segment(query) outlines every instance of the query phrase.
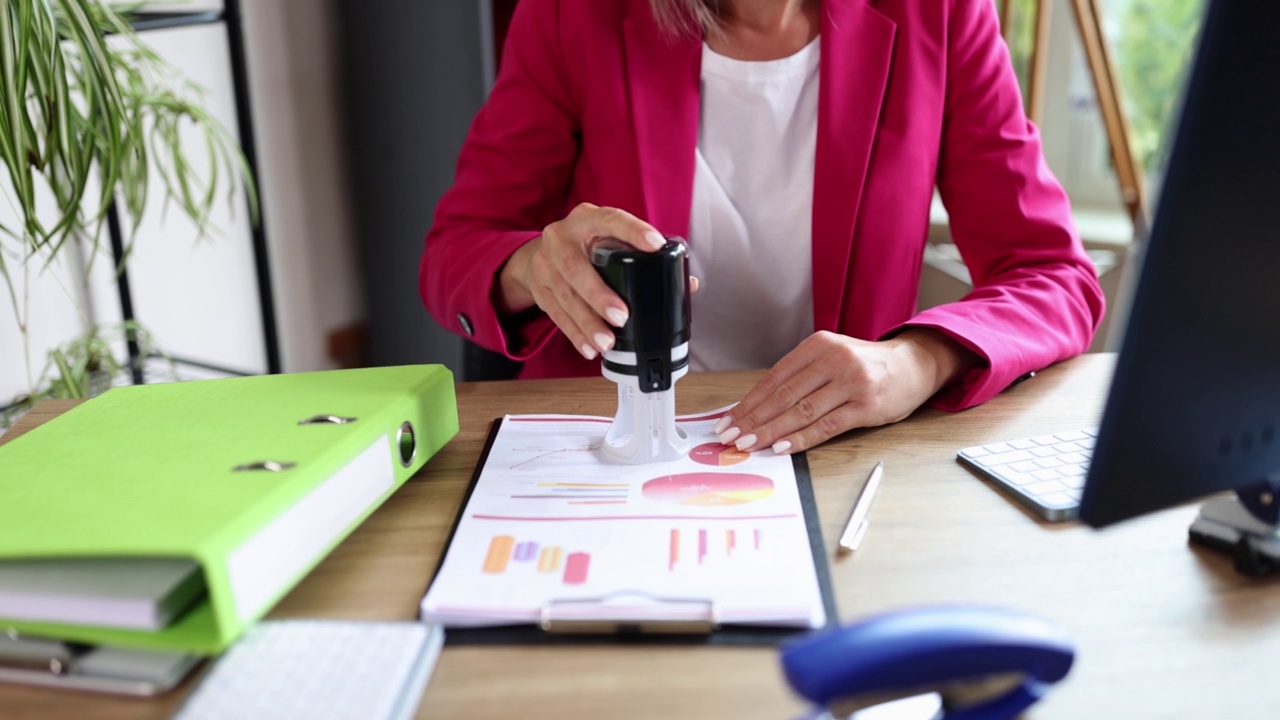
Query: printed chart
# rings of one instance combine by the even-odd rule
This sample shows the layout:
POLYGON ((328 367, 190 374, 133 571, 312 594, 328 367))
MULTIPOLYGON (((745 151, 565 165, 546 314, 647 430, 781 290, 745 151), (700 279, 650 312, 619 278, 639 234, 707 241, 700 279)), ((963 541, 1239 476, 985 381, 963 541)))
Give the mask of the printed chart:
POLYGON ((751 457, 750 453, 738 450, 735 446, 722 444, 718 442, 700 444, 689 452, 689 459, 701 464, 715 466, 728 466, 737 464, 745 461, 751 457))
POLYGON ((539 543, 530 541, 518 542, 515 537, 508 535, 499 535, 491 537, 482 568, 483 573, 491 575, 500 575, 507 572, 512 563, 536 563, 537 572, 550 574, 562 572, 562 582, 569 585, 580 585, 587 581, 590 558, 590 553, 578 552, 566 553, 561 547, 555 546, 540 547, 539 543))
POLYGON ((680 566, 687 564, 704 565, 710 560, 727 560, 746 552, 761 551, 763 532, 757 528, 746 532, 735 529, 717 529, 699 528, 694 532, 673 527, 669 531, 668 560, 668 571, 673 572, 680 566))
POLYGON ((718 443, 712 425, 720 415, 713 413, 683 425, 692 441, 691 455, 663 464, 632 465, 613 463, 597 451, 611 419, 573 416, 507 416, 493 441, 441 567, 421 605, 423 619, 459 628, 538 622, 551 603, 572 603, 574 617, 607 617, 626 611, 640 618, 678 616, 688 609, 657 608, 618 597, 705 598, 713 601, 723 622, 818 628, 825 615, 792 458, 768 452, 744 453, 718 443), (602 597, 616 600, 591 605, 602 597))
POLYGON ((513 500, 530 501, 561 501, 571 505, 626 504, 630 485, 624 482, 568 482, 547 481, 545 482, 527 482, 519 483, 514 491, 506 496, 513 500))
POLYGON ((582 468, 592 468, 596 467, 595 451, 599 449, 599 445, 592 445, 584 440, 578 445, 548 449, 537 447, 513 447, 512 454, 515 459, 507 470, 519 470, 528 473, 542 473, 559 469, 582 468))
POLYGON ((770 478, 755 474, 699 472, 663 476, 649 480, 642 485, 641 492, 644 498, 659 502, 701 507, 745 504, 769 497, 774 494, 774 484, 770 478))

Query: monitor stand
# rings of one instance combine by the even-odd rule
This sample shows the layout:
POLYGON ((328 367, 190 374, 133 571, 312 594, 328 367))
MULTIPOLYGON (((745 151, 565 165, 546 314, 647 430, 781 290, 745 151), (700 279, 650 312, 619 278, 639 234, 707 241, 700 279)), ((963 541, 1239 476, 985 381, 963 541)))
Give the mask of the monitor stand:
POLYGON ((1217 498, 1206 502, 1201 508, 1199 515, 1189 528, 1190 540, 1233 554, 1237 572, 1251 576, 1267 575, 1280 568, 1280 501, 1280 483, 1272 480, 1237 490, 1237 496, 1217 498))

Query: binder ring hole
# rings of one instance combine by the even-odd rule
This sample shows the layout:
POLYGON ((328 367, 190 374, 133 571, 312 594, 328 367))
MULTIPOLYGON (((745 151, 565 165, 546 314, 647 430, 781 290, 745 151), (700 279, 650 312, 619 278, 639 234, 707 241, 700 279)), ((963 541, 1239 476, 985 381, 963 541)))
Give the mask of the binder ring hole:
POLYGON ((355 422, 359 418, 341 416, 330 414, 320 414, 299 421, 298 425, 329 424, 340 425, 355 422))
POLYGON ((405 421, 400 427, 397 432, 396 443, 401 464, 405 467, 409 467, 412 463, 416 455, 416 438, 414 429, 411 422, 405 421))
POLYGON ((272 472, 281 472, 289 470, 296 466, 296 463, 290 462, 282 462, 270 460, 241 464, 232 468, 233 472, 265 471, 272 472))

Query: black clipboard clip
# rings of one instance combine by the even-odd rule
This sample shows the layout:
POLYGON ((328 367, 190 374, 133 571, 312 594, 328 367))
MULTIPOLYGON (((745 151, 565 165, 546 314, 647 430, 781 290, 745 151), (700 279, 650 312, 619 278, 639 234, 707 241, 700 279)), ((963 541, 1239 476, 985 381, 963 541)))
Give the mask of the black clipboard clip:
POLYGON ((710 634, 719 627, 719 615, 715 601, 707 598, 664 598, 638 591, 620 591, 597 597, 553 599, 543 604, 540 611, 539 626, 546 633, 625 634, 710 634))

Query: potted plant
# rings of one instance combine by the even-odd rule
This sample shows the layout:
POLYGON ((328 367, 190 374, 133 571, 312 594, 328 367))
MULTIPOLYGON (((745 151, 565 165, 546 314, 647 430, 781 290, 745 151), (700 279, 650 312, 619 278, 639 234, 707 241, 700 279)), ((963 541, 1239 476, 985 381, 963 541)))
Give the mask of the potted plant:
POLYGON ((15 407, 27 405, 42 397, 82 397, 109 384, 124 364, 111 353, 113 334, 154 348, 144 330, 133 322, 117 328, 89 327, 83 336, 52 351, 44 369, 37 374, 30 344, 33 319, 25 291, 34 276, 59 258, 72 244, 81 244, 90 259, 104 254, 103 234, 108 209, 114 202, 133 224, 126 228, 126 249, 151 193, 163 193, 166 207, 175 207, 193 221, 201 237, 211 232, 210 211, 220 195, 234 193, 238 176, 248 191, 250 211, 256 221, 256 190, 248 167, 232 135, 202 105, 201 89, 188 81, 139 39, 129 23, 129 11, 98 0, 7 0, 0 12, 0 164, 0 187, 19 216, 14 225, 0 225, 0 276, 22 340, 28 391, 15 407), (202 134, 209 171, 196 171, 179 136, 193 126, 202 134))

